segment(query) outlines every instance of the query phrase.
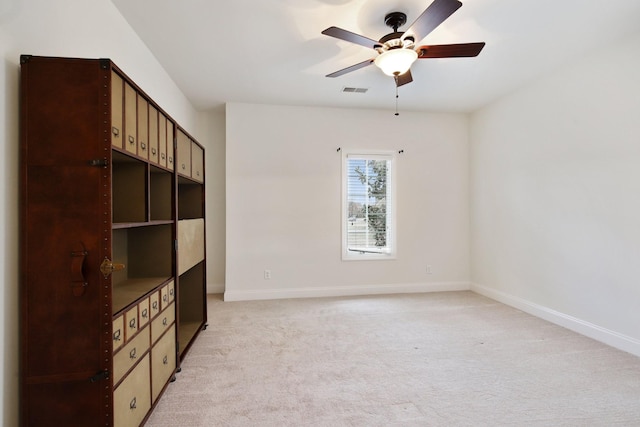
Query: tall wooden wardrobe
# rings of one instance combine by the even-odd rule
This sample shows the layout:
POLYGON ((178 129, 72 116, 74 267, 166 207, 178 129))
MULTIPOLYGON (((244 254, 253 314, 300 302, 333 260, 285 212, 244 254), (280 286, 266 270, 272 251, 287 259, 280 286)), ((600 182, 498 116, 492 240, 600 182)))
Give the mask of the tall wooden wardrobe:
POLYGON ((206 323, 204 191, 204 149, 110 60, 21 56, 20 127, 20 311, 20 419, 23 426, 141 426, 178 369, 181 360, 206 323))

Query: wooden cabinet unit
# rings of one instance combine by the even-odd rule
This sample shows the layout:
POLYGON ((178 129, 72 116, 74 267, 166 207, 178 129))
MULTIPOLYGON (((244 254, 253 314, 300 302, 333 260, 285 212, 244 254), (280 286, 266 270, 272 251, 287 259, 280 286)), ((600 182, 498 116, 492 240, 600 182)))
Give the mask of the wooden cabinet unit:
POLYGON ((202 147, 110 60, 41 57, 21 56, 21 118, 20 285, 21 317, 20 423, 25 426, 141 426, 177 371, 186 351, 206 325, 204 215, 204 152, 202 147), (198 174, 180 175, 175 167, 182 155, 197 163, 198 174), (176 150, 175 134, 189 142, 188 151, 176 150))

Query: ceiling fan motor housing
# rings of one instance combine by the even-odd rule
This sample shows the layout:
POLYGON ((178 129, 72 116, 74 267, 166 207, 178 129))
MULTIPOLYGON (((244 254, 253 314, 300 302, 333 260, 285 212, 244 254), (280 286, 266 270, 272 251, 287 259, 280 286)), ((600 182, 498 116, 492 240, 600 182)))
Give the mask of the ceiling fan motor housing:
POLYGON ((398 28, 405 24, 407 21, 407 17, 405 13, 399 12, 391 12, 385 16, 385 24, 390 27, 394 29, 394 32, 398 32, 398 28))

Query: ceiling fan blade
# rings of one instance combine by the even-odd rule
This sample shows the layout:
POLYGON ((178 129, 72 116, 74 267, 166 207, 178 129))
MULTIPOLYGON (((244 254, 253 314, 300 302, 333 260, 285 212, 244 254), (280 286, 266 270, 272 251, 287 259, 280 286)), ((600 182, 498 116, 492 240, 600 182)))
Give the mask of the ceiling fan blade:
POLYGON ((412 82, 413 80, 411 72, 411 70, 408 70, 407 72, 403 74, 398 76, 396 82, 397 87, 399 87, 412 82))
POLYGON ((374 62, 374 59, 370 59, 351 66, 332 73, 325 76, 328 77, 338 77, 347 73, 358 70, 359 69, 369 65, 374 62))
POLYGON ((414 22, 404 34, 401 38, 404 39, 409 36, 413 36, 415 42, 417 43, 425 37, 463 5, 459 0, 435 0, 414 22))
POLYGON ((481 52, 485 45, 484 41, 475 43, 452 44, 446 45, 426 45, 418 47, 416 50, 419 59, 430 58, 470 57, 475 57, 481 52))
POLYGON ((333 26, 322 31, 322 34, 326 35, 346 41, 364 46, 373 49, 377 46, 381 46, 379 42, 346 30, 333 26))

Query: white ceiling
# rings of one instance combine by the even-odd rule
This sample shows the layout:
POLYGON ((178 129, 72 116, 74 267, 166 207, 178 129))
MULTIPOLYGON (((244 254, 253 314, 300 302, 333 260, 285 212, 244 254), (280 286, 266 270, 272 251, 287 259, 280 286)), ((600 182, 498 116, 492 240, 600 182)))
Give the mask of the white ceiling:
MULTIPOLYGON (((395 105, 395 86, 393 78, 386 76, 373 65, 337 78, 325 78, 327 74, 376 56, 376 51, 320 34, 323 29, 334 25, 376 40, 393 30, 384 25, 384 16, 393 10, 407 13, 408 23, 399 30, 405 30, 433 0, 112 0, 115 5, 197 109, 219 109, 227 102, 393 109, 395 105), (342 87, 368 87, 367 94, 343 93, 342 87)), ((537 77, 590 52, 605 49, 626 36, 640 31, 640 0, 462 0, 463 6, 419 44, 442 44, 484 41, 487 45, 477 58, 421 59, 412 66, 413 82, 398 89, 400 110, 464 112, 472 111, 537 77)))

